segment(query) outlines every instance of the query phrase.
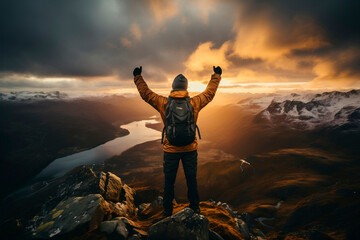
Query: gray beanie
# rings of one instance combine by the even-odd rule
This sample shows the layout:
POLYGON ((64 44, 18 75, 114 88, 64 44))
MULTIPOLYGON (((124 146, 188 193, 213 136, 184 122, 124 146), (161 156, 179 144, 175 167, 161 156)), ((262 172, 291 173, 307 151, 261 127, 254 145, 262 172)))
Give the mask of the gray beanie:
POLYGON ((172 87, 173 91, 180 91, 187 90, 188 86, 188 81, 185 76, 182 75, 182 74, 178 74, 180 75, 176 76, 173 82, 172 87))

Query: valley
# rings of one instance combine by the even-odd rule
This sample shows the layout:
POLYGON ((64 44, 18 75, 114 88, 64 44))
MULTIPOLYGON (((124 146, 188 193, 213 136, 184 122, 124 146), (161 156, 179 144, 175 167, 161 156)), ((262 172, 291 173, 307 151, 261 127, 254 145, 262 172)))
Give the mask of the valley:
MULTIPOLYGON (((235 104, 212 106, 201 112, 198 124, 202 134, 202 140, 199 140, 198 177, 199 192, 204 215, 211 219, 211 229, 218 231, 224 239, 236 239, 239 233, 231 219, 228 224, 217 218, 225 217, 219 213, 228 208, 247 219, 249 225, 264 232, 267 239, 355 239, 360 235, 357 217, 360 212, 360 188, 359 129, 358 108, 359 90, 346 93, 328 93, 302 96, 293 94, 282 96, 277 105, 275 103, 279 96, 267 96, 244 99, 235 104), (294 108, 301 116, 301 106, 305 107, 314 101, 314 97, 321 100, 318 106, 308 110, 325 113, 314 117, 321 121, 320 117, 327 116, 326 121, 308 128, 308 121, 315 122, 313 118, 294 117, 294 108), (262 117, 267 110, 270 114, 270 118, 262 117), (274 104, 283 110, 271 110, 274 104), (299 104, 301 98, 305 105, 299 104), (353 99, 349 102, 350 94, 353 99), (297 123, 304 120, 303 124, 297 123)), ((120 153, 90 167, 95 173, 110 172, 116 175, 137 192, 134 203, 137 208, 143 203, 156 201, 162 194, 164 179, 162 165, 163 152, 160 140, 144 141, 120 153)), ((80 168, 76 168, 64 176, 55 179, 37 193, 24 198, 15 199, 8 205, 3 217, 9 216, 13 219, 19 219, 25 224, 41 209, 55 203, 52 196, 60 194, 58 189, 80 168), (32 207, 27 207, 25 203, 31 203, 32 207)), ((182 168, 180 163, 175 187, 176 211, 180 211, 187 203, 186 182, 182 168)), ((133 219, 147 231, 151 224, 159 220, 161 207, 153 207, 133 219)), ((114 100, 103 98, 99 104, 104 117, 109 125, 121 118, 121 113, 109 114, 108 110, 116 105, 104 105, 114 100)), ((140 105, 139 112, 131 116, 127 116, 126 120, 152 116, 155 112, 140 105)), ((157 130, 160 138, 161 123, 146 123, 147 127, 157 130)), ((117 106, 131 112, 128 106, 117 106)), ((88 109, 93 112, 97 108, 92 107, 88 109)))

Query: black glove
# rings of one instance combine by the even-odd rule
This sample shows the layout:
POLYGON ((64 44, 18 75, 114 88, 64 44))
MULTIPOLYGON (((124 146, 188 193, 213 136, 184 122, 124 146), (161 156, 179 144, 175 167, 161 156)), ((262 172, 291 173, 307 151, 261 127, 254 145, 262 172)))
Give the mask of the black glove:
POLYGON ((216 69, 214 65, 213 68, 213 69, 216 74, 221 75, 222 74, 222 70, 219 65, 218 67, 217 65, 216 69))
POLYGON ((142 66, 139 67, 141 68, 136 67, 133 72, 134 77, 138 76, 136 75, 141 75, 142 71, 142 66))

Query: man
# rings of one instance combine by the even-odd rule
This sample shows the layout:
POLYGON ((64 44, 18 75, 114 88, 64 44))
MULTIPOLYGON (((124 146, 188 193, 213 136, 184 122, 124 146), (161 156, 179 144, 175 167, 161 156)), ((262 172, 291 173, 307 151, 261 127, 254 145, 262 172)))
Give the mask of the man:
MULTIPOLYGON (((163 144, 164 157, 163 164, 163 168, 165 177, 164 194, 164 201, 163 205, 164 209, 163 216, 171 216, 173 210, 174 188, 175 181, 180 159, 182 161, 184 172, 186 177, 188 192, 188 199, 190 203, 189 207, 194 210, 195 213, 200 213, 198 192, 196 175, 197 173, 197 149, 198 145, 196 137, 192 143, 184 146, 177 146, 171 145, 165 134, 163 144)), ((160 113, 163 123, 166 123, 165 112, 168 102, 168 98, 159 95, 150 90, 141 75, 142 67, 133 70, 134 81, 143 100, 144 100, 152 106, 160 113)), ((193 116, 196 123, 198 117, 199 111, 209 103, 214 97, 221 79, 222 68, 213 66, 214 73, 205 91, 200 94, 195 96, 190 99, 190 103, 193 109, 193 116)), ((188 84, 187 79, 180 73, 174 80, 172 84, 172 91, 168 97, 178 99, 190 97, 187 90, 188 84)))

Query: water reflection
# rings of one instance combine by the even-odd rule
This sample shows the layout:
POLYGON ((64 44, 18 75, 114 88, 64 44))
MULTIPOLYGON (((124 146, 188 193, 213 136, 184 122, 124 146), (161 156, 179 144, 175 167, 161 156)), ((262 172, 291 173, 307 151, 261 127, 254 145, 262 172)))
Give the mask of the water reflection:
POLYGON ((70 170, 77 166, 82 165, 88 165, 92 164, 101 163, 112 156, 121 154, 124 151, 138 144, 158 139, 162 136, 159 131, 146 127, 145 124, 149 123, 153 124, 158 122, 154 119, 149 120, 145 120, 132 122, 121 127, 129 130, 130 134, 122 137, 117 138, 89 150, 73 154, 65 157, 59 158, 55 160, 38 174, 35 178, 37 180, 52 179, 63 175, 70 170))

